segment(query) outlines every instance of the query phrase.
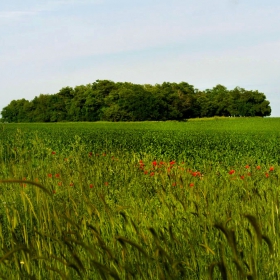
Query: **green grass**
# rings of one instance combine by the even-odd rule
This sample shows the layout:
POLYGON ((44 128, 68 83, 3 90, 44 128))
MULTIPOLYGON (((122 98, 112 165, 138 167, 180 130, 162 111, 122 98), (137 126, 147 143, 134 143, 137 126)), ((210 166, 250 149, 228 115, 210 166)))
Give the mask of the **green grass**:
POLYGON ((2 126, 0 137, 0 223, 0 277, 6 279, 279 279, 279 246, 280 242, 279 189, 279 154, 280 120, 276 118, 215 118, 211 120, 204 119, 182 122, 98 123, 16 124, 6 124, 2 126))

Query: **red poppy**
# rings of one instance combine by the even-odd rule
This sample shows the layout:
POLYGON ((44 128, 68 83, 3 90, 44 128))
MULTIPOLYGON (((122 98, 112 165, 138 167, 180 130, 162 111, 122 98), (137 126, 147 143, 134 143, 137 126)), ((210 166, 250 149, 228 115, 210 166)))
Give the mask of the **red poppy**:
POLYGON ((155 174, 156 173, 152 172, 151 171, 150 176, 154 176, 155 174))
POLYGON ((144 174, 147 175, 148 173, 147 169, 146 171, 145 169, 144 174))
POLYGON ((72 182, 70 182, 70 186, 74 186, 74 183, 72 182))
POLYGON ((248 169, 251 167, 248 165, 246 165, 245 168, 248 169))
POLYGON ((55 177, 58 178, 60 177, 60 174, 56 173, 58 174, 55 174, 55 177))
POLYGON ((172 185, 173 187, 176 186, 176 182, 173 182, 172 185))
POLYGON ((231 175, 235 173, 235 170, 230 170, 229 173, 231 175))
POLYGON ((95 186, 92 184, 90 184, 89 187, 92 188, 95 186))
POLYGON ((20 186, 25 187, 26 187, 26 184, 24 183, 20 183, 20 186))
POLYGON ((274 167, 272 165, 269 169, 270 172, 274 171, 274 167))
POLYGON ((170 163, 170 165, 174 165, 176 163, 173 159, 170 163))
POLYGON ((251 176, 251 173, 250 172, 246 175, 251 176))
POLYGON ((239 177, 243 180, 245 177, 246 176, 242 175, 239 177))
POLYGON ((89 157, 92 157, 93 153, 91 152, 89 152, 88 156, 89 154, 89 157))
POLYGON ((55 155, 57 153, 54 151, 52 151, 52 154, 55 155))
POLYGON ((57 185, 62 186, 62 182, 61 181, 57 183, 59 184, 57 185))
POLYGON ((266 178, 270 177, 269 176, 269 174, 267 173, 265 173, 266 178))
POLYGON ((258 165, 257 167, 256 165, 256 169, 259 170, 262 168, 258 165))
POLYGON ((192 176, 195 177, 197 176, 197 172, 192 172, 192 176))
POLYGON ((152 163, 154 167, 155 166, 157 165, 157 161, 154 160, 152 163))
POLYGON ((189 185, 190 187, 194 187, 194 183, 190 183, 189 185))
POLYGON ((108 186, 108 182, 105 182, 104 185, 107 186, 108 186))
POLYGON ((49 178, 52 178, 52 174, 50 172, 48 175, 49 178))

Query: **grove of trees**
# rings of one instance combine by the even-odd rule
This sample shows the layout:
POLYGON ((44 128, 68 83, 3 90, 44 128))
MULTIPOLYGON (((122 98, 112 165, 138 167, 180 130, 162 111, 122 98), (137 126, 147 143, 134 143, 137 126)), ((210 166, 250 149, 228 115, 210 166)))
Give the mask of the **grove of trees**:
POLYGON ((102 120, 111 121, 180 120, 191 118, 219 116, 269 116, 271 112, 270 102, 266 98, 264 94, 258 91, 247 90, 237 87, 232 90, 228 90, 225 86, 219 85, 212 88, 201 91, 186 82, 176 83, 165 82, 161 84, 152 85, 148 84, 142 85, 125 82, 115 82, 107 80, 98 80, 91 84, 76 86, 75 88, 69 87, 65 87, 55 94, 41 94, 30 101, 23 99, 11 101, 2 111, 2 121, 9 122, 49 122, 72 121, 97 121, 102 120))

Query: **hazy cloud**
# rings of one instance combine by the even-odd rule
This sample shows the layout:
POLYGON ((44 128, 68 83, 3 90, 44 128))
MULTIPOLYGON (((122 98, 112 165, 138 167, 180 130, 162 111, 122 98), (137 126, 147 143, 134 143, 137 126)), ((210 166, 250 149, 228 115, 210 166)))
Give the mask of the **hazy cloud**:
POLYGON ((266 93, 269 100, 273 100, 273 115, 280 115, 279 91, 280 83, 277 74, 280 70, 280 43, 279 39, 280 29, 279 23, 280 3, 269 0, 266 4, 259 0, 238 1, 206 0, 195 1, 191 0, 156 0, 152 1, 140 0, 131 1, 127 0, 113 1, 72 0, 44 1, 36 0, 18 1, 14 0, 0 3, 0 33, 3 40, 0 40, 0 95, 0 110, 13 99, 20 98, 30 99, 41 93, 55 93, 63 86, 87 83, 99 79, 125 80, 140 83, 160 83, 164 81, 186 81, 200 89, 212 87, 219 83, 229 87, 239 86, 262 90, 266 93))

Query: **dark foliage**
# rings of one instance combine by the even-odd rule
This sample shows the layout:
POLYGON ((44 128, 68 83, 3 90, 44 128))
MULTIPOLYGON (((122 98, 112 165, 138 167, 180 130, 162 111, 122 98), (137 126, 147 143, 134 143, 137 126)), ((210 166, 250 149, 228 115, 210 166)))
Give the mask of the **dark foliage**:
POLYGON ((42 94, 30 101, 24 99, 18 100, 14 100, 2 110, 2 120, 6 122, 48 122, 71 121, 97 121, 101 120, 112 121, 133 121, 156 120, 182 120, 190 118, 221 116, 269 116, 271 113, 270 101, 266 100, 266 96, 262 93, 257 91, 250 91, 237 87, 230 91, 222 85, 218 85, 213 88, 202 91, 197 90, 191 85, 185 82, 177 83, 172 83, 164 82, 163 84, 149 85, 139 85, 126 82, 122 83, 120 82, 116 83, 108 80, 98 80, 91 84, 76 86, 75 88, 67 87, 63 88, 56 94, 51 95, 47 94, 42 94))

